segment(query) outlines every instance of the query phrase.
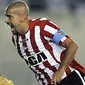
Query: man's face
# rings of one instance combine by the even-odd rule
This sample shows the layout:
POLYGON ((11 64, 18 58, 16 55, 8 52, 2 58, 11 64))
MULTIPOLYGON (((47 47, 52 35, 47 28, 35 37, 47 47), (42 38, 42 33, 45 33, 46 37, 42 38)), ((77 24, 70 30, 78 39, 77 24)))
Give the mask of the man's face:
POLYGON ((11 11, 6 11, 5 16, 6 16, 5 20, 5 24, 6 22, 8 26, 9 25, 11 28, 12 33, 15 34, 18 32, 20 32, 19 26, 20 22, 20 17, 19 16, 15 14, 10 12, 11 11))

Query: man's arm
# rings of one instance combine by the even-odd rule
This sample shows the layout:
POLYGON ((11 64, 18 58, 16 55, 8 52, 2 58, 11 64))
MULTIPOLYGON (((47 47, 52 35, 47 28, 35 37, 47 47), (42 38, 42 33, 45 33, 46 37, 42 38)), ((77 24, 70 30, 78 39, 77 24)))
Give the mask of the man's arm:
POLYGON ((73 59, 78 48, 77 44, 62 30, 57 27, 59 26, 56 26, 53 22, 49 21, 48 20, 44 28, 43 33, 45 39, 49 41, 51 40, 52 41, 56 44, 62 45, 61 46, 66 48, 65 55, 65 56, 62 61, 58 69, 53 76, 53 81, 55 85, 56 85, 56 82, 59 82, 61 80, 66 68, 67 68, 67 67, 71 62, 73 59))
POLYGON ((61 44, 62 46, 66 48, 66 51, 64 59, 63 59, 61 64, 59 68, 59 69, 63 69, 61 68, 66 69, 66 67, 70 64, 74 57, 78 48, 77 44, 71 39, 69 38, 61 44))
POLYGON ((62 61, 57 72, 54 74, 54 78, 53 79, 54 85, 56 85, 56 82, 59 82, 61 79, 65 71, 65 70, 69 64, 70 64, 74 57, 78 48, 77 44, 71 39, 69 38, 67 39, 60 45, 66 48, 65 56, 62 61))

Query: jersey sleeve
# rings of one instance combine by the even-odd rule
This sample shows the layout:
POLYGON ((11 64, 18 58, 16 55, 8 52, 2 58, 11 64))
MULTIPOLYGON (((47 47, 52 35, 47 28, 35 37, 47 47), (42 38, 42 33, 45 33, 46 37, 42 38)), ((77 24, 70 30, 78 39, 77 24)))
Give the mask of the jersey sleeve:
POLYGON ((59 28, 58 27, 57 25, 50 21, 48 21, 44 28, 44 37, 46 40, 55 42, 56 44, 60 44, 64 42, 66 39, 70 38, 64 31, 59 28))

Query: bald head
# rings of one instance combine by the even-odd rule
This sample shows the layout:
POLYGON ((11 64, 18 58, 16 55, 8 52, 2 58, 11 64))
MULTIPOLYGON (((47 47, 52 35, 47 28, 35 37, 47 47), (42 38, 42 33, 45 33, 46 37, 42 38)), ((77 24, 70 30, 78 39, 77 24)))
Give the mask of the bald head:
POLYGON ((25 2, 21 1, 16 1, 12 3, 7 6, 5 10, 7 12, 11 12, 19 15, 20 17, 20 15, 23 16, 21 15, 28 16, 29 10, 28 6, 25 2))

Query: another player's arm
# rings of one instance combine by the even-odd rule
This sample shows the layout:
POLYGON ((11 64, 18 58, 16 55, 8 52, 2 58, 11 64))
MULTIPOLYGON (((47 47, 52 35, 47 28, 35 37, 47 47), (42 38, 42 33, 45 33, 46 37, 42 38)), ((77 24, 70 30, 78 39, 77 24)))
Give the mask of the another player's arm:
POLYGON ((13 81, 12 81, 8 79, 2 75, 0 75, 0 85, 14 85, 13 81))

